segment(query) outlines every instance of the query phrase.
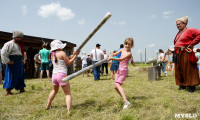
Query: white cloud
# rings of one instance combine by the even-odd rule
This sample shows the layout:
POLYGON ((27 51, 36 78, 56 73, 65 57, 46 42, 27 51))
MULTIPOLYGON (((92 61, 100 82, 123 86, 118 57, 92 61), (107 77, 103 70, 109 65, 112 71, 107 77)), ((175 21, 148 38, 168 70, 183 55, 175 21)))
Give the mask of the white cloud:
POLYGON ((151 48, 155 46, 156 45, 152 43, 153 44, 151 44, 147 46, 151 48))
POLYGON ((169 19, 171 17, 169 16, 163 16, 164 19, 169 19))
POLYGON ((154 14, 149 17, 152 19, 153 19, 157 16, 154 14))
POLYGON ((24 5, 21 7, 22 13, 24 16, 27 14, 27 7, 28 6, 24 5))
POLYGON ((117 22, 115 22, 111 21, 110 23, 114 25, 117 25, 117 22))
POLYGON ((125 21, 121 21, 117 24, 121 25, 125 25, 127 23, 125 21))
POLYGON ((173 11, 165 11, 164 10, 163 15, 169 15, 173 13, 173 11))
POLYGON ((164 11, 163 14, 163 18, 165 19, 169 19, 171 14, 174 12, 172 11, 164 11))
POLYGON ((113 25, 125 25, 127 23, 125 21, 115 22, 111 21, 110 23, 113 25))
POLYGON ((61 20, 63 21, 67 20, 72 19, 75 15, 72 11, 71 9, 65 8, 60 5, 60 3, 54 3, 52 2, 51 4, 45 5, 40 6, 40 8, 38 12, 38 15, 43 17, 46 18, 50 16, 55 15, 61 20))
POLYGON ((80 20, 79 19, 78 24, 81 25, 85 24, 85 20, 80 20))

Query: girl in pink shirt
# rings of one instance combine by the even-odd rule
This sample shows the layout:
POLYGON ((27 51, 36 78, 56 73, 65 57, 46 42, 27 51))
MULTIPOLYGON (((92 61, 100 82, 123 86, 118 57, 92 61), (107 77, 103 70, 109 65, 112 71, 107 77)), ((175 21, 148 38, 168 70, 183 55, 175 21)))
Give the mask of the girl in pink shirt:
POLYGON ((124 104, 123 109, 129 108, 127 107, 131 104, 127 99, 123 89, 121 86, 125 80, 128 74, 128 63, 132 56, 131 49, 134 45, 134 42, 132 38, 127 38, 124 43, 125 46, 126 47, 121 49, 115 53, 112 54, 108 59, 109 62, 111 60, 120 61, 119 66, 119 68, 116 75, 115 79, 115 83, 114 84, 115 88, 119 95, 123 98, 124 104), (113 56, 115 56, 120 53, 121 53, 121 57, 119 58, 113 58, 113 56))

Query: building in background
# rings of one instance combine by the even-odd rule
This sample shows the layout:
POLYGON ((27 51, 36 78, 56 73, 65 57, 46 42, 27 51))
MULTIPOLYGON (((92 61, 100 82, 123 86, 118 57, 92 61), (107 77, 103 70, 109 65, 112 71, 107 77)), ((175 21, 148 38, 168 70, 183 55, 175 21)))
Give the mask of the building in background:
MULTIPOLYGON (((44 40, 44 42, 48 42, 47 49, 50 49, 50 44, 54 39, 45 38, 33 36, 28 35, 24 35, 23 39, 24 43, 24 48, 26 52, 27 55, 26 76, 30 78, 33 78, 34 72, 34 56, 37 52, 36 51, 40 50, 44 40)), ((11 40, 12 40, 12 33, 1 31, 0 32, 0 49, 2 48, 5 43, 11 40)), ((76 47, 76 44, 61 40, 62 42, 67 44, 65 48, 63 50, 68 56, 74 53, 74 47, 76 47)), ((68 67, 68 74, 69 74, 73 73, 74 69, 73 65, 69 66, 68 67)))

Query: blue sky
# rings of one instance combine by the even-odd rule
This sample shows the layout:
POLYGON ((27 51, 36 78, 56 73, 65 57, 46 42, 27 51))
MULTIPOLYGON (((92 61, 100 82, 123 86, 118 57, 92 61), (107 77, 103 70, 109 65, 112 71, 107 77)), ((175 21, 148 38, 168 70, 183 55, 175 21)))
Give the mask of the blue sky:
MULTIPOLYGON (((102 19, 107 12, 111 12, 112 16, 81 50, 89 54, 91 50, 95 48, 96 43, 102 44, 101 49, 106 49, 108 53, 113 50, 117 50, 120 44, 122 44, 126 38, 133 37, 136 46, 132 50, 133 56, 135 61, 140 61, 140 55, 141 53, 144 62, 144 50, 147 49, 147 60, 151 57, 156 57, 156 51, 161 48, 165 51, 173 45, 173 41, 175 36, 178 31, 175 22, 177 18, 189 16, 189 20, 188 27, 192 27, 200 29, 200 1, 198 0, 72 0, 1 0, 0 11, 1 16, 0 19, 1 23, 0 25, 1 31, 10 32, 17 30, 23 31, 27 35, 42 37, 56 39, 68 41, 77 44, 78 47, 92 31, 102 19)), ((200 48, 200 45, 195 46, 200 48)))

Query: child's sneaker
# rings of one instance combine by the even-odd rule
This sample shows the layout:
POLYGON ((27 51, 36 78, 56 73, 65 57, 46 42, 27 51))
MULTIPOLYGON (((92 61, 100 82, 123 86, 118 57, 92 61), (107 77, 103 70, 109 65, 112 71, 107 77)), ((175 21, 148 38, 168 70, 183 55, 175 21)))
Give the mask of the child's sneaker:
POLYGON ((1 84, 3 84, 2 80, 0 83, 1 84))
POLYGON ((127 109, 129 105, 130 107, 131 103, 128 101, 124 103, 123 109, 127 109))

